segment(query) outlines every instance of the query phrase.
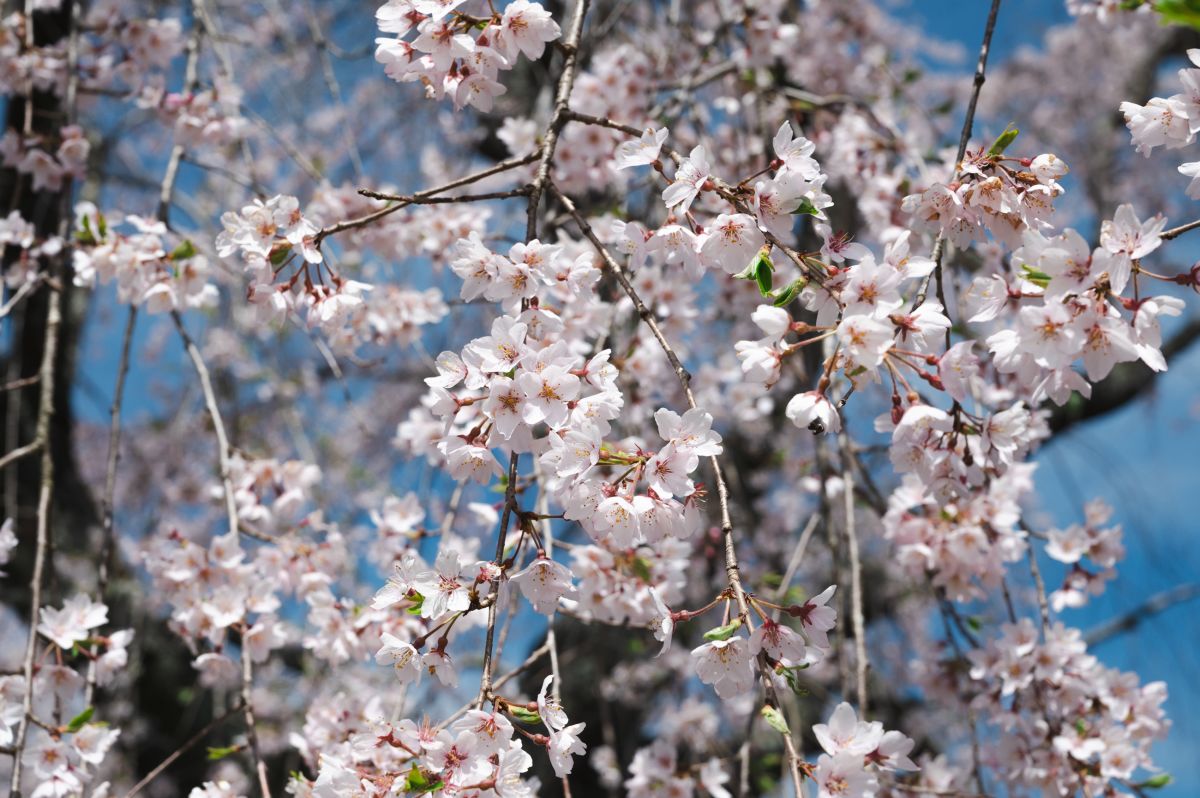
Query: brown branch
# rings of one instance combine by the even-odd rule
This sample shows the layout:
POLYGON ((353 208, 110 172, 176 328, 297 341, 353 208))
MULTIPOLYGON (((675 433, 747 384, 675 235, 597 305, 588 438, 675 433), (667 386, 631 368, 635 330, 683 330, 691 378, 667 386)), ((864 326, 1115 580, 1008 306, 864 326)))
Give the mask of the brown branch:
POLYGON ((40 450, 43 446, 43 441, 36 439, 35 440, 23 446, 10 451, 0 458, 0 470, 17 461, 40 450))
POLYGON ((1163 240, 1171 240, 1183 234, 1200 226, 1200 220, 1196 220, 1164 231, 1158 236, 1163 240))
MULTIPOLYGON (((536 150, 527 155, 502 161, 490 167, 434 188, 427 189, 412 195, 412 199, 425 199, 452 189, 467 185, 514 168, 531 163, 538 159, 540 153, 536 150)), ((410 202, 401 202, 353 219, 347 220, 322 228, 314 237, 314 246, 319 247, 326 237, 350 230, 366 226, 408 206, 410 202)))
MULTIPOLYGON (((97 594, 100 601, 104 601, 108 586, 110 566, 115 543, 114 502, 116 474, 120 456, 121 413, 133 333, 137 316, 137 307, 131 304, 128 311, 123 337, 113 400, 110 409, 110 429, 104 493, 102 504, 102 544, 98 562, 97 594)), ((87 673, 85 700, 85 706, 92 706, 97 678, 97 646, 93 645, 87 673)))
POLYGON ((40 368, 40 398, 34 438, 41 452, 41 475, 37 513, 34 569, 30 581, 31 597, 28 634, 22 671, 24 682, 23 710, 19 723, 13 747, 13 764, 10 783, 11 798, 20 798, 23 760, 29 724, 33 717, 34 681, 34 663, 37 645, 37 628, 42 599, 42 585, 47 553, 51 545, 49 523, 50 502, 54 484, 54 465, 49 439, 50 427, 54 414, 55 360, 58 349, 58 335, 61 322, 61 292, 52 290, 49 296, 42 364, 40 368))
POLYGON ((531 190, 529 186, 522 186, 512 190, 466 195, 459 195, 447 197, 423 197, 419 195, 399 195, 375 191, 368 189, 359 189, 357 193, 368 198, 379 200, 403 202, 407 205, 423 205, 465 203, 529 196, 531 190))
MULTIPOLYGON (((617 262, 596 235, 593 229, 570 199, 551 182, 549 188, 570 215, 582 233, 591 243, 633 304, 641 320, 651 331, 667 358, 683 391, 689 408, 694 409, 698 407, 690 383, 691 376, 662 332, 655 317, 638 294, 624 266, 617 262)), ((709 458, 717 491, 727 578, 738 608, 739 618, 749 627, 750 613, 745 591, 741 582, 739 565, 733 538, 733 526, 730 514, 728 489, 719 459, 715 455, 709 458)), ((789 766, 797 796, 802 795, 803 777, 799 768, 799 758, 791 733, 783 735, 789 766)), ((760 657, 757 662, 769 700, 777 707, 781 706, 766 665, 760 657)))
POLYGON ((6 392, 23 388, 37 383, 39 376, 35 374, 27 377, 13 380, 0 387, 0 392, 6 392))
MULTIPOLYGON (((972 132, 975 113, 979 97, 986 78, 986 66, 1001 0, 992 0, 979 53, 974 79, 972 92, 961 132, 951 180, 958 174, 972 132)), ((936 279, 936 292, 946 314, 950 311, 946 305, 944 290, 942 262, 946 240, 944 235, 939 234, 935 243, 932 258, 935 264, 934 272, 925 277, 913 306, 915 308, 925 301, 931 277, 936 279)), ((947 347, 949 347, 949 330, 947 330, 947 347)))
POLYGON ((239 703, 212 720, 167 757, 136 784, 125 794, 124 798, 132 798, 159 775, 177 759, 206 737, 214 729, 230 717, 242 710, 242 705, 239 703))
POLYGON ((540 149, 540 158, 533 182, 530 187, 527 215, 527 241, 536 238, 537 216, 541 198, 549 182, 551 165, 556 151, 559 135, 569 119, 569 100, 574 83, 583 24, 591 0, 577 0, 571 29, 563 48, 566 54, 562 75, 558 83, 552 119, 546 130, 540 149))
POLYGON ((1200 597, 1200 583, 1186 583, 1155 594, 1129 611, 1097 627, 1085 634, 1084 639, 1089 647, 1097 645, 1121 633, 1134 629, 1149 618, 1174 606, 1200 597))
MULTIPOLYGON (((566 55, 562 72, 557 84, 553 114, 544 134, 540 148, 535 154, 538 164, 534 179, 527 187, 528 197, 526 232, 526 243, 537 237, 537 219, 541 198, 549 183, 549 176, 559 134, 568 120, 568 103, 575 79, 578 51, 585 19, 591 0, 576 0, 574 14, 566 41, 563 46, 566 55)), ((519 454, 514 450, 510 456, 504 506, 498 532, 493 562, 500 565, 509 524, 515 503, 517 473, 519 454)), ((492 693, 493 650, 498 606, 494 601, 488 609, 487 627, 479 695, 476 702, 480 709, 492 693)), ((522 306, 527 307, 528 303, 523 300, 522 306)))

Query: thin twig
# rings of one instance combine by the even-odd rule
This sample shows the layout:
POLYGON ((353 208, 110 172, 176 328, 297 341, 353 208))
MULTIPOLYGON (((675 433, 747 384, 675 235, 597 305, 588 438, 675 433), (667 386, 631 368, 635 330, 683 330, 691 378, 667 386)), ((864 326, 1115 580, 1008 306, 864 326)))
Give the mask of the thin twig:
MULTIPOLYGON (((972 131, 975 113, 979 97, 986 78, 986 67, 1001 0, 992 0, 986 24, 975 72, 972 92, 961 132, 951 180, 958 175, 972 131)), ((932 274, 925 277, 913 306, 917 307, 924 302, 931 277, 936 278, 937 296, 943 307, 943 312, 948 313, 944 296, 942 261, 946 240, 944 235, 939 234, 935 243, 932 258, 936 266, 932 274)))
MULTIPOLYGON (((639 317, 651 331, 667 358, 677 378, 690 409, 698 407, 690 383, 691 375, 684 367, 676 352, 664 335, 655 318, 636 290, 625 267, 616 261, 571 200, 552 183, 548 187, 570 215, 583 234, 591 243, 633 304, 639 317)), ((738 608, 739 617, 749 628, 750 612, 745 592, 741 582, 738 560, 733 538, 733 526, 729 509, 728 489, 719 459, 712 455, 709 460, 713 473, 718 499, 721 528, 724 547, 726 576, 738 608)), ((803 794, 803 776, 799 768, 799 758, 791 733, 783 735, 788 763, 797 797, 803 794)), ((777 708, 780 704, 766 666, 761 658, 757 661, 769 699, 777 708)))
MULTIPOLYGON (((810 517, 799 537, 791 555, 784 574, 773 598, 774 603, 780 604, 786 596, 796 572, 802 560, 807 547, 820 521, 820 513, 813 513, 810 517)), ((773 613, 773 620, 779 620, 781 610, 776 609, 773 613)))
MULTIPOLYGON (((535 511, 540 516, 541 534, 546 557, 553 560, 554 544, 553 523, 549 516, 549 493, 546 489, 539 469, 535 463, 534 477, 538 486, 537 498, 535 504, 535 511)), ((553 680, 552 695, 555 701, 561 701, 561 674, 559 664, 559 657, 553 617, 551 617, 546 636, 546 645, 549 649, 551 669, 553 680)))
POLYGON ((218 726, 230 717, 242 710, 240 702, 213 719, 202 729, 197 732, 182 745, 169 755, 158 765, 148 773, 125 794, 124 798, 132 798, 159 775, 176 760, 202 740, 218 726))
POLYGON ((0 392, 6 392, 23 388, 37 383, 38 379, 38 375, 34 374, 27 377, 16 379, 9 382, 0 387, 0 392))
MULTIPOLYGON (((137 307, 131 304, 128 310, 112 403, 110 410, 110 430, 104 492, 102 503, 102 542, 98 565, 97 595, 100 601, 104 603, 109 581, 110 568, 115 542, 114 503, 116 476, 120 455, 121 413, 133 333, 137 317, 137 307)), ((93 644, 86 679, 85 706, 92 706, 98 673, 97 658, 98 647, 93 644)))
MULTIPOLYGON (((241 533, 231 479, 230 450, 227 435, 213 388, 210 375, 198 348, 186 329, 178 311, 173 309, 171 314, 178 332, 200 381, 208 414, 213 425, 218 447, 218 462, 225 501, 229 532, 236 537, 241 533)), ((241 655, 242 670, 241 701, 246 721, 248 741, 263 798, 269 798, 270 792, 266 766, 261 754, 252 699, 253 664, 244 639, 241 655)))
POLYGON ((36 439, 30 443, 12 450, 0 458, 0 470, 15 462, 39 451, 42 447, 42 441, 36 439))
POLYGON ((39 278, 22 284, 5 303, 0 309, 0 319, 6 318, 13 309, 23 298, 31 293, 42 281, 39 278))
MULTIPOLYGON (((536 161, 540 154, 536 150, 527 155, 502 161, 487 168, 434 188, 426 189, 411 196, 415 199, 424 199, 486 178, 536 161)), ((353 219, 345 220, 323 228, 314 237, 314 246, 319 247, 326 237, 350 230, 366 226, 408 206, 408 201, 395 204, 353 219)))
MULTIPOLYGON (((533 180, 528 187, 526 242, 536 239, 538 212, 541 198, 549 183, 549 174, 556 148, 559 133, 568 120, 568 104, 576 73, 578 49, 590 0, 576 0, 574 14, 563 49, 566 54, 562 72, 557 84, 554 111, 543 136, 541 146, 530 161, 537 159, 538 166, 533 180)), ((493 560, 497 565, 501 562, 510 519, 515 502, 518 460, 519 455, 515 450, 510 456, 504 506, 493 560)), ((480 686, 477 704, 480 709, 492 690, 493 651, 497 611, 497 607, 494 601, 488 609, 487 628, 480 686)))
POLYGON ((49 443, 50 426, 54 415, 55 360, 58 348, 58 335, 61 322, 61 292, 52 290, 49 295, 43 354, 40 370, 40 399, 34 438, 41 450, 41 474, 36 523, 36 537, 33 573, 30 580, 30 597, 29 625, 23 667, 24 688, 23 709, 13 746, 13 765, 10 783, 11 798, 21 798, 22 761, 32 714, 34 695, 34 663, 37 645, 37 629, 42 599, 42 584, 47 552, 50 546, 49 512, 54 483, 53 457, 49 443))
MULTIPOLYGON (((500 689, 510 681, 523 673, 535 664, 540 658, 548 653, 549 647, 544 643, 528 655, 525 661, 507 673, 497 678, 492 685, 493 691, 500 689)), ((444 729, 472 708, 478 704, 474 699, 462 706, 439 724, 438 729, 444 729)))
POLYGON ((1200 597, 1200 583, 1186 583, 1155 594, 1129 611, 1097 627, 1085 634, 1084 639, 1089 647, 1097 645, 1123 632, 1132 630, 1151 617, 1164 611, 1171 607, 1200 597))
POLYGON ((843 492, 845 501, 844 508, 845 515, 844 528, 847 540, 851 574, 851 612, 855 641, 856 691, 860 714, 866 716, 868 711, 867 672, 868 664, 865 640, 865 625, 863 612, 862 571, 855 520, 854 481, 853 469, 847 461, 843 468, 843 492))
POLYGON ((1044 638, 1050 623, 1050 617, 1045 586, 1036 558, 1036 554, 1032 545, 1027 547, 1027 555, 1032 576, 1034 581, 1039 611, 1042 634, 1044 638))
MULTIPOLYGON (((238 514, 230 474, 230 448, 227 435, 209 373, 199 349, 187 331, 178 309, 172 308, 171 313, 173 321, 200 381, 206 407, 217 439, 219 472, 224 495, 229 532, 235 538, 239 536, 238 514)), ((241 702, 247 728, 246 732, 262 798, 271 798, 267 771, 259 743, 252 699, 253 664, 243 636, 241 656, 242 669, 241 702)), ((202 24, 194 26, 190 37, 185 79, 190 91, 194 91, 198 83, 198 61, 202 29, 216 31, 202 0, 193 0, 194 17, 202 24)), ((160 189, 158 213, 159 219, 166 225, 179 166, 184 154, 183 144, 175 143, 160 189)), ((228 72, 231 68, 218 51, 218 56, 228 72)))
POLYGON ((1189 231, 1200 227, 1200 220, 1196 220, 1167 230, 1159 234, 1159 238, 1163 240, 1171 240, 1189 231))
POLYGON ((511 190, 444 197, 424 197, 420 195, 398 195, 366 189, 359 189, 357 193, 362 196, 377 200, 403 202, 409 205, 425 205, 467 203, 528 196, 531 190, 529 186, 522 186, 511 190))
POLYGON ((357 178, 361 179, 364 173, 363 163, 354 134, 354 126, 350 124, 350 118, 332 62, 326 37, 311 2, 305 3, 310 32, 318 51, 324 78, 331 97, 338 108, 342 119, 343 132, 349 158, 357 178))

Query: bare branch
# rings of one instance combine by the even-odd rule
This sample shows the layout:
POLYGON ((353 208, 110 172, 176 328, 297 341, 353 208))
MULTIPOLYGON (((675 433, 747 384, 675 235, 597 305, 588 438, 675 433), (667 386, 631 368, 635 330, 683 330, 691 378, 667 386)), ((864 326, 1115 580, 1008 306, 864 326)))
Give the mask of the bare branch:
POLYGON ((136 784, 125 794, 124 798, 132 798, 151 782, 176 760, 202 740, 218 726, 230 717, 242 710, 243 706, 239 703, 213 719, 202 729, 196 733, 167 757, 136 784))
MULTIPOLYGON (((1001 0, 992 0, 979 53, 974 79, 972 92, 961 132, 951 180, 956 177, 960 169, 973 128, 974 117, 979 97, 986 78, 986 67, 1001 0)), ((931 276, 936 279, 936 292, 945 312, 948 312, 944 292, 942 268, 942 261, 946 240, 944 235, 939 234, 934 246, 932 258, 936 264, 932 274, 925 277, 912 307, 917 307, 925 301, 931 276)), ((949 346, 949 328, 947 334, 947 346, 949 346)))
MULTIPOLYGON (((526 242, 537 237, 537 220, 541 198, 549 183, 549 177, 559 133, 568 120, 568 103, 575 79, 579 45, 590 0, 576 0, 574 14, 563 49, 566 54, 562 73, 557 84, 554 110, 537 153, 538 167, 533 180, 528 187, 526 242)), ((514 508, 519 454, 514 451, 510 456, 504 505, 493 560, 498 566, 501 561, 509 523, 514 508)), ((481 707, 492 691, 493 650, 497 611, 497 607, 494 601, 488 609, 487 628, 480 688, 476 706, 481 707)), ((527 308, 527 302, 523 300, 522 306, 527 308)))
POLYGON ((30 443, 6 453, 3 457, 0 457, 0 470, 17 461, 40 450, 43 445, 42 441, 36 439, 30 443))
POLYGON ((42 600, 42 585, 47 553, 51 545, 49 522, 50 505, 54 482, 54 464, 49 441, 50 427, 54 413, 55 362, 58 348, 61 319, 61 292, 50 291, 42 361, 40 369, 40 395, 34 443, 41 452, 41 476, 37 512, 34 568, 30 581, 30 605, 27 638, 22 672, 24 681, 23 710, 13 745, 14 759, 10 783, 10 793, 13 798, 20 798, 24 748, 26 744, 29 724, 33 717, 34 683, 34 664, 37 646, 37 629, 42 600))
MULTIPOLYGON (((133 334, 137 317, 137 306, 130 305, 125 326, 115 388, 110 413, 111 418, 104 494, 102 502, 102 533, 103 539, 98 564, 97 592, 100 601, 104 601, 107 591, 112 556, 115 544, 114 501, 117 466, 120 458, 121 413, 133 334)), ((97 678, 97 646, 92 645, 92 657, 88 666, 85 699, 85 705, 92 706, 97 678)))
MULTIPOLYGON (((645 304, 636 290, 625 267, 615 260, 572 201, 552 183, 549 187, 584 235, 592 244, 608 268, 614 275, 639 315, 661 347, 676 375, 689 407, 695 409, 697 405, 690 383, 691 376, 662 332, 654 315, 645 304)), ((727 578, 738 608, 739 616, 746 625, 750 625, 750 613, 745 592, 741 582, 739 566, 733 538, 733 526, 729 509, 728 489, 719 459, 715 456, 709 457, 717 490, 727 578)), ((791 733, 781 735, 784 740, 788 765, 797 797, 803 794, 803 776, 799 767, 800 760, 791 733)), ((765 686, 768 699, 774 706, 779 707, 780 702, 761 656, 757 661, 765 686)))
POLYGON ((1200 220, 1196 220, 1164 231, 1158 236, 1163 240, 1171 240, 1189 231, 1200 227, 1200 220))
POLYGON ((1186 583, 1155 594, 1129 611, 1097 627, 1085 634, 1084 638, 1088 646, 1092 647, 1108 640, 1117 635, 1135 628, 1148 619, 1174 606, 1200 597, 1200 583, 1186 583))

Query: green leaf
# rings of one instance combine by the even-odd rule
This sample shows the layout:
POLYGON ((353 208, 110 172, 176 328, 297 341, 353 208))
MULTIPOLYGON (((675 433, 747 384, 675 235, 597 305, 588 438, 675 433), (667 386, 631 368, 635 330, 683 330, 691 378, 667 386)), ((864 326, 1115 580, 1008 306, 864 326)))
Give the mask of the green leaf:
POLYGON ((1155 10, 1159 13, 1163 24, 1178 24, 1200 30, 1200 0, 1157 0, 1154 5, 1155 10))
POLYGON ((814 216, 818 216, 820 212, 811 201, 806 198, 801 201, 800 207, 791 212, 794 215, 806 214, 814 216))
POLYGON ((770 261, 763 257, 759 262, 755 277, 761 296, 767 297, 771 295, 773 284, 773 272, 770 266, 770 261))
POLYGON ((1027 280, 1042 288, 1046 288, 1051 280, 1051 276, 1039 270, 1033 268, 1025 264, 1022 268, 1022 277, 1027 280))
POLYGON ((238 752, 241 746, 226 746, 224 747, 207 747, 207 758, 211 761, 218 761, 238 752))
POLYGON ((94 707, 89 706, 69 721, 67 725, 66 730, 71 733, 77 732, 91 719, 94 714, 94 707))
POLYGON ((97 210, 97 222, 99 237, 102 240, 107 237, 107 222, 105 216, 97 210))
POLYGON ((517 720, 526 724, 537 724, 541 722, 540 714, 529 710, 523 707, 511 705, 506 705, 510 714, 517 720))
POLYGON ((738 619, 730 623, 710 630, 704 633, 704 639, 711 641, 722 641, 727 640, 734 635, 741 625, 741 620, 738 619))
POLYGON ((81 230, 75 232, 75 239, 81 243, 88 245, 94 245, 98 242, 96 237, 92 231, 88 215, 83 215, 82 218, 81 230))
POLYGON ((807 688, 800 684, 798 679, 799 671, 807 669, 810 665, 804 664, 802 665, 785 668, 780 669, 792 692, 798 696, 806 696, 810 693, 807 688))
POLYGON ((1010 124, 995 140, 987 152, 988 157, 999 157, 1012 142, 1016 139, 1019 134, 1019 130, 1010 124))
POLYGON ((1139 786, 1146 788, 1156 789, 1164 787, 1172 783, 1173 779, 1169 773, 1161 773, 1142 782, 1139 786))
POLYGON ((424 597, 417 593, 417 598, 408 600, 415 602, 405 610, 407 613, 413 615, 420 615, 423 605, 424 597))
POLYGON ((790 731, 785 719, 779 710, 769 705, 764 705, 761 711, 761 715, 772 728, 782 734, 789 735, 790 731))
POLYGON ((291 245, 284 245, 272 250, 270 257, 270 261, 273 266, 280 266, 287 258, 291 253, 291 245))
POLYGON ((444 786, 442 780, 435 780, 432 776, 427 774, 414 764, 408 775, 405 785, 405 791, 409 794, 417 795, 435 791, 444 786))
POLYGON ((784 307, 792 302, 800 291, 807 285, 807 279, 801 278, 790 283, 786 286, 775 293, 773 303, 774 307, 784 307))
POLYGON ((193 244, 188 238, 182 241, 169 256, 172 261, 179 261, 188 259, 196 256, 197 252, 193 244))
POLYGON ((965 620, 967 626, 973 630, 971 631, 979 632, 982 628, 982 620, 977 616, 968 616, 965 620))
POLYGON ((631 569, 635 575, 644 582, 650 583, 652 577, 650 564, 645 558, 639 557, 634 557, 630 564, 631 569))

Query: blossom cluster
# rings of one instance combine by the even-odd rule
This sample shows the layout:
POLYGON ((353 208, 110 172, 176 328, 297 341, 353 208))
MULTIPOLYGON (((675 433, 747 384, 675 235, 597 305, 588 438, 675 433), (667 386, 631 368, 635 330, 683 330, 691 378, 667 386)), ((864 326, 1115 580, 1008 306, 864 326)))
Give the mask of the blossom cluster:
POLYGON ((247 135, 249 122, 241 113, 242 91, 235 83, 218 78, 215 86, 203 90, 180 92, 166 92, 159 86, 145 86, 135 101, 139 107, 155 109, 162 120, 172 126, 176 143, 192 150, 204 145, 218 147, 239 141, 247 135))
MULTIPOLYGON (((523 62, 539 82, 562 29, 544 6, 528 0, 388 0, 377 10, 376 58, 389 78, 497 118, 481 135, 455 128, 452 142, 491 155, 495 139, 520 159, 456 180, 463 159, 429 146, 417 158, 423 176, 479 195, 434 188, 408 196, 318 180, 308 199, 266 194, 222 216, 215 256, 237 261, 248 285, 218 335, 300 320, 343 354, 373 344, 387 363, 409 344, 424 358, 424 386, 371 397, 396 429, 394 447, 456 483, 444 513, 430 489, 400 495, 366 456, 380 435, 321 430, 320 450, 345 457, 346 469, 289 459, 273 433, 236 422, 203 511, 175 513, 141 547, 151 597, 186 645, 201 686, 219 696, 239 685, 275 746, 301 755, 288 792, 303 797, 415 795, 520 798, 548 791, 532 776, 537 756, 565 780, 585 754, 606 788, 636 796, 731 796, 730 728, 762 718, 791 745, 811 738, 787 728, 786 704, 810 684, 837 704, 827 722, 806 727, 821 749, 785 763, 822 798, 970 792, 964 741, 919 726, 927 710, 981 715, 997 737, 971 763, 999 775, 1011 793, 1107 795, 1151 763, 1149 745, 1166 734, 1165 688, 1104 667, 1055 615, 1101 591, 1123 553, 1120 528, 1096 502, 1081 524, 1037 534, 1022 517, 1036 492, 1031 454, 1050 436, 1048 401, 1062 405, 1128 362, 1164 370, 1162 319, 1181 314, 1180 300, 1146 289, 1149 279, 1200 288, 1200 272, 1164 278, 1144 266, 1177 232, 1121 203, 1094 243, 1054 220, 1065 209, 1067 164, 1042 143, 1013 158, 1015 130, 950 162, 913 108, 933 86, 918 74, 898 81, 884 13, 867 0, 681 4, 655 23, 656 4, 633 4, 600 21, 578 5, 586 30, 646 29, 582 45, 576 25, 560 52, 581 62, 546 92, 554 108, 517 107, 500 79, 523 62), (600 748, 566 715, 560 696, 578 663, 557 645, 579 624, 629 628, 631 651, 653 635, 659 656, 627 658, 597 680, 602 699, 629 708, 649 740, 600 748), (1015 562, 1037 563, 1038 548, 1070 569, 1059 588, 1028 608, 1044 617, 987 629, 955 613, 1006 589, 1015 562), (897 660, 912 655, 954 689, 903 718, 907 734, 858 717, 897 660), (881 494, 872 483, 854 412, 866 404, 898 485, 881 494), (495 680, 509 627, 547 636, 523 666, 495 680), (913 632, 903 647, 878 645, 882 625, 913 632), (853 664, 860 668, 860 714, 846 700, 853 664), (934 608, 945 614, 945 640, 923 630, 934 608), (778 583, 793 533, 817 511, 778 583), (534 232, 513 241, 522 199, 534 232), (444 703, 459 692, 473 700, 452 714, 444 703), (392 272, 420 263, 420 278, 400 280, 392 272), (961 638, 974 650, 938 662, 961 638), (675 707, 664 674, 687 695, 675 707), (798 584, 829 587, 797 599, 798 584), (826 528, 801 558, 818 521, 826 528)), ((226 51, 241 47, 197 7, 189 75, 216 65, 220 76, 167 92, 185 42, 181 21, 131 19, 115 0, 92 3, 75 43, 26 50, 22 14, 0 26, 0 92, 65 91, 70 63, 78 63, 82 96, 120 95, 173 129, 175 143, 223 163, 228 144, 249 143, 248 109, 270 80, 237 83, 226 51)), ((103 689, 126 661, 131 632, 101 633, 109 610, 83 593, 41 609, 33 632, 46 642, 32 679, 0 676, 0 748, 11 745, 31 689, 35 722, 25 751, 34 796, 104 795, 96 774, 119 732, 86 718, 84 664, 103 689)), ((116 227, 89 202, 75 206, 74 280, 83 287, 115 283, 119 300, 159 312, 211 307, 219 298, 209 259, 162 221, 126 215, 116 227)), ((82 127, 3 136, 0 159, 41 191, 59 191, 87 173, 91 145, 82 127)), ((1183 94, 1122 107, 1140 152, 1191 144, 1200 126, 1200 69, 1182 70, 1183 94)), ((14 291, 40 284, 39 260, 63 250, 15 211, 0 223, 0 242, 21 250, 5 279, 14 291)), ((237 798, 251 791, 225 762, 189 798, 237 798)), ((289 28, 271 15, 241 29, 253 42, 288 42, 289 28)), ((301 138, 287 154, 333 176, 321 146, 301 138)), ((1127 2, 1067 0, 1073 14, 1114 17, 1127 2)), ((342 93, 329 66, 329 91, 348 114, 377 92, 342 93)), ((304 452, 308 410, 325 400, 312 390, 292 431, 304 452)), ((0 528, 0 568, 17 542, 8 523, 0 528)), ((361 173, 375 175, 391 153, 384 143, 361 173)), ((1200 198, 1200 162, 1180 168, 1200 198)), ((319 108, 300 114, 326 132, 319 108)))
MULTIPOLYGON (((88 4, 86 13, 80 21, 84 32, 78 43, 78 76, 87 88, 103 91, 118 91, 123 88, 135 93, 148 85, 158 85, 163 81, 174 60, 184 49, 183 27, 179 19, 130 16, 128 4, 113 0, 88 4)), ((26 48, 25 29, 30 22, 23 13, 15 12, 4 17, 0 24, 0 91, 4 95, 23 94, 31 86, 38 90, 64 97, 69 81, 70 56, 66 37, 48 44, 26 48)), ((32 3, 34 11, 58 9, 60 2, 32 3)))
MULTIPOLYGON (((1182 148, 1194 142, 1200 129, 1200 68, 1183 68, 1177 73, 1184 90, 1167 98, 1155 97, 1143 106, 1129 101, 1121 103, 1120 110, 1124 116, 1137 151, 1148 158, 1155 147, 1162 146, 1168 149, 1182 148)), ((1200 200, 1200 161, 1181 164, 1177 171, 1192 179, 1187 188, 1187 196, 1200 200)), ((1186 54, 1194 67, 1200 67, 1200 49, 1189 49, 1186 54)))
POLYGON ((1094 500, 1085 506, 1085 524, 1073 524, 1065 529, 1053 529, 1047 532, 1046 554, 1055 560, 1071 566, 1060 587, 1050 594, 1049 601, 1055 612, 1085 605, 1091 596, 1101 594, 1107 582, 1115 577, 1115 565, 1125 554, 1121 525, 1105 527, 1112 515, 1113 509, 1102 500, 1094 500), (1089 571, 1081 563, 1086 558, 1099 570, 1089 571))
POLYGON ((457 109, 472 106, 484 112, 491 111, 496 98, 507 90, 497 79, 500 73, 514 68, 521 55, 531 60, 540 59, 547 43, 558 38, 561 29, 541 4, 522 0, 512 0, 500 14, 478 0, 389 0, 375 13, 380 31, 394 36, 377 38, 376 60, 385 66, 386 75, 399 82, 421 82, 429 98, 451 97, 457 109))
POLYGON ((55 192, 61 190, 64 180, 84 178, 91 146, 82 128, 77 125, 69 125, 60 129, 58 136, 54 141, 44 141, 38 137, 24 138, 12 130, 6 132, 0 142, 0 157, 5 167, 13 168, 19 173, 31 176, 33 190, 55 192))
POLYGON ((76 245, 72 252, 75 285, 91 287, 116 282, 119 301, 145 307, 151 313, 212 306, 216 302, 217 288, 211 282, 211 268, 208 258, 202 254, 186 238, 173 246, 168 242, 175 237, 161 221, 131 214, 124 216, 122 227, 127 226, 129 233, 110 227, 104 214, 91 202, 76 204, 76 245))
POLYGON ((548 677, 534 702, 498 701, 494 711, 472 709, 439 725, 405 719, 396 722, 383 719, 374 701, 360 715, 344 711, 325 712, 319 701, 309 712, 305 736, 323 738, 326 742, 318 761, 311 763, 318 775, 312 781, 296 774, 288 788, 294 795, 315 798, 355 795, 370 798, 394 795, 396 786, 406 791, 444 795, 494 795, 500 798, 526 798, 538 794, 539 781, 527 775, 534 761, 522 744, 520 734, 545 750, 556 775, 564 778, 573 771, 574 757, 587 752, 579 736, 585 724, 571 722, 552 690, 553 675, 548 677), (529 727, 543 729, 545 733, 529 732, 529 727))
POLYGON ((296 314, 303 315, 310 327, 319 327, 338 345, 349 345, 358 337, 356 331, 366 321, 365 295, 373 286, 355 280, 342 278, 325 260, 316 243, 320 228, 303 214, 295 197, 278 195, 265 202, 257 199, 237 212, 226 212, 221 219, 223 230, 216 239, 217 255, 224 258, 240 254, 244 270, 252 281, 247 290, 248 301, 255 305, 262 321, 274 321, 296 314), (281 273, 298 259, 290 279, 281 279, 281 273))
POLYGON ((1002 627, 1000 636, 988 641, 985 647, 968 653, 972 666, 969 674, 979 692, 971 704, 1001 732, 983 754, 983 761, 1007 783, 1024 785, 1059 794, 1083 791, 1100 795, 1110 781, 1128 780, 1138 768, 1154 769, 1147 749, 1154 740, 1163 738, 1170 726, 1161 707, 1168 694, 1163 682, 1140 685, 1136 675, 1105 667, 1088 651, 1081 632, 1057 622, 1040 631, 1028 617, 1002 627))
MULTIPOLYGON (((101 634, 99 629, 108 623, 108 607, 81 593, 66 600, 61 607, 42 606, 36 632, 48 644, 35 655, 40 663, 33 672, 31 716, 38 722, 28 725, 26 745, 22 755, 26 775, 22 785, 33 798, 54 798, 85 793, 105 794, 110 784, 96 778, 121 731, 93 718, 95 709, 87 703, 92 689, 109 687, 128 661, 127 649, 133 639, 133 631, 126 629, 101 634), (43 660, 53 652, 52 661, 43 660)), ((0 747, 13 745, 16 725, 25 717, 25 693, 27 686, 23 675, 0 675, 0 747)))
POLYGON ((1043 154, 1031 159, 1015 159, 1016 167, 1009 166, 997 152, 980 148, 963 159, 955 181, 949 184, 936 183, 920 194, 912 194, 903 199, 902 209, 912 215, 916 228, 934 232, 961 246, 985 240, 985 231, 1010 248, 1018 246, 1025 231, 1039 231, 1050 227, 1056 198, 1065 191, 1058 182, 1067 172, 1066 163, 1052 154, 1043 154))

